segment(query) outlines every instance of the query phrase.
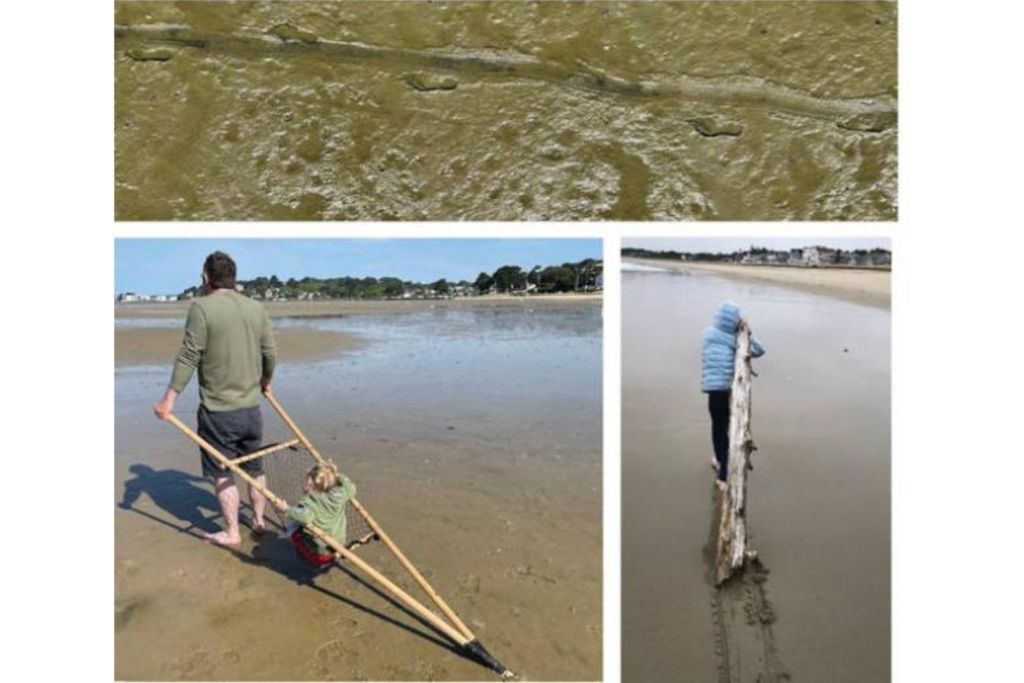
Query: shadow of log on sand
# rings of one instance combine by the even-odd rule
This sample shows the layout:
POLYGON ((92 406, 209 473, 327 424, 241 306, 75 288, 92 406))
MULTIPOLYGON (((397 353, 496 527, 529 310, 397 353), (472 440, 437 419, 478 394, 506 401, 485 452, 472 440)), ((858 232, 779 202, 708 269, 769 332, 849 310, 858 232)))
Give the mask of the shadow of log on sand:
POLYGON ((776 614, 767 596, 767 582, 769 571, 760 559, 753 559, 719 587, 716 587, 717 552, 721 510, 720 494, 716 485, 712 484, 710 501, 712 513, 707 540, 703 550, 715 644, 717 683, 772 683, 791 680, 791 675, 782 664, 772 626, 776 619, 776 614))

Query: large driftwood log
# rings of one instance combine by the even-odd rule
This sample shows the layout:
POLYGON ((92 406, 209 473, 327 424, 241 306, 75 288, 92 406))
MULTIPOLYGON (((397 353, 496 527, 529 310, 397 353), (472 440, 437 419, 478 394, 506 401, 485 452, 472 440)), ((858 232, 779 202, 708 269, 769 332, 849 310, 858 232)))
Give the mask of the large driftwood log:
POLYGON ((751 432, 751 331, 745 321, 741 321, 737 334, 737 344, 734 374, 731 389, 727 486, 720 496, 720 517, 717 553, 716 583, 721 585, 743 566, 746 560, 755 554, 747 547, 747 535, 745 514, 747 473, 750 468, 750 456, 754 448, 751 432))

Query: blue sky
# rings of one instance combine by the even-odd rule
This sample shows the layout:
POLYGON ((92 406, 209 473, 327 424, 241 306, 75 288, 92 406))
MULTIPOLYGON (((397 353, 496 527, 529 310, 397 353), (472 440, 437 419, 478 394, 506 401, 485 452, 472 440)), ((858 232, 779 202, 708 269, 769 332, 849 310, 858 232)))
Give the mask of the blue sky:
POLYGON ((229 253, 237 262, 239 279, 275 275, 284 280, 293 277, 396 276, 405 280, 428 282, 443 278, 454 281, 465 279, 473 281, 480 271, 492 272, 502 265, 518 265, 524 268, 602 257, 601 241, 597 239, 318 239, 115 239, 115 294, 128 291, 150 294, 171 294, 200 283, 202 264, 207 254, 218 249, 229 253))

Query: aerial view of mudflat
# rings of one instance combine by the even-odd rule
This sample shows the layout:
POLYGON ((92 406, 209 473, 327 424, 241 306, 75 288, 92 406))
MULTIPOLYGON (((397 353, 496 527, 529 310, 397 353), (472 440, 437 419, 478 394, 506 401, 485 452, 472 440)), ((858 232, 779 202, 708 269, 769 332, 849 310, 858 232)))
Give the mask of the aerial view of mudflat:
POLYGON ((115 4, 115 218, 121 220, 893 220, 897 218, 897 6, 891 2, 402 2, 120 2, 115 4))

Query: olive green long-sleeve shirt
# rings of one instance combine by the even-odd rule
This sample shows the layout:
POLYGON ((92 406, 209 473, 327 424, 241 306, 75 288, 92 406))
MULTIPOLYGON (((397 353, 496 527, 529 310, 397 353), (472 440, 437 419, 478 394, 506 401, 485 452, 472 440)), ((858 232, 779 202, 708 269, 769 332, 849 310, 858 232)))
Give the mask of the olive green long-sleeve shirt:
POLYGON ((276 348, 269 318, 260 303, 231 290, 221 289, 194 300, 188 312, 183 342, 174 365, 170 387, 180 393, 188 384, 193 374, 197 370, 202 404, 211 412, 221 412, 259 405, 262 381, 271 381, 276 361, 276 348))
MULTIPOLYGON (((289 507, 286 512, 286 517, 303 525, 314 523, 322 530, 342 544, 346 543, 347 526, 346 503, 357 495, 356 485, 346 475, 341 475, 339 484, 328 492, 312 492, 305 495, 298 505, 289 507)), ((321 553, 331 552, 330 548, 311 533, 306 537, 315 544, 317 551, 321 553)))

